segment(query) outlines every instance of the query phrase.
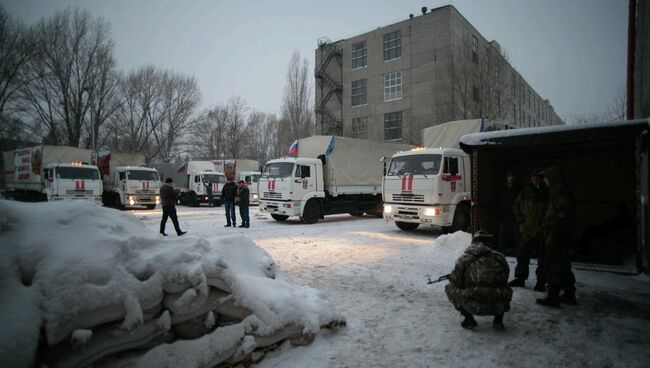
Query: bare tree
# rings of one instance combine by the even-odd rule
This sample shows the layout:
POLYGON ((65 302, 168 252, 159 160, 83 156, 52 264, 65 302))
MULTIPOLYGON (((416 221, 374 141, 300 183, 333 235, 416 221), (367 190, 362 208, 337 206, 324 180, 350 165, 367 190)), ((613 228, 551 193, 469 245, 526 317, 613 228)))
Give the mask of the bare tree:
MULTIPOLYGON (((10 103, 14 100, 20 88, 29 81, 26 77, 24 70, 27 63, 33 57, 35 53, 33 32, 23 25, 9 17, 4 8, 0 6, 0 56, 0 96, 0 119, 8 124, 12 119, 4 116, 10 103)), ((2 133, 7 126, 0 124, 0 133, 2 133)))
POLYGON ((229 100, 226 106, 227 112, 225 131, 225 154, 230 158, 244 158, 239 156, 244 153, 243 146, 246 141, 246 118, 245 114, 247 109, 245 102, 238 96, 232 96, 229 100))
POLYGON ((218 105, 203 113, 201 117, 192 127, 190 136, 188 140, 191 148, 190 153, 194 158, 211 159, 221 159, 225 158, 225 131, 226 129, 228 110, 223 106, 218 105))
POLYGON ((73 10, 69 9, 58 13, 50 18, 42 19, 34 28, 37 52, 36 57, 29 61, 27 69, 27 76, 29 83, 20 89, 21 101, 20 108, 36 123, 33 127, 36 134, 44 136, 49 143, 79 146, 83 137, 90 135, 88 131, 89 125, 95 125, 96 133, 114 109, 114 105, 107 103, 115 89, 115 82, 109 79, 114 77, 113 45, 108 24, 101 18, 93 19, 87 11, 73 10), (90 120, 91 110, 96 114, 91 124, 90 120))
POLYGON ((277 143, 277 118, 274 114, 270 114, 256 111, 252 111, 248 116, 247 129, 247 150, 246 154, 249 158, 257 160, 262 163, 264 163, 273 158, 279 157, 281 153, 277 143))
POLYGON ((128 152, 143 152, 150 158, 155 158, 168 163, 176 153, 175 148, 178 141, 199 118, 195 111, 200 99, 200 93, 194 78, 171 72, 157 69, 152 66, 144 66, 128 74, 120 86, 120 104, 112 120, 113 138, 113 146, 128 152))
POLYGON ((625 86, 618 89, 618 91, 615 97, 610 106, 609 111, 612 120, 618 121, 627 120, 627 95, 625 86))
POLYGON ((312 88, 310 83, 311 79, 309 64, 307 58, 301 58, 300 54, 297 50, 291 57, 288 68, 282 108, 282 117, 288 124, 288 131, 281 131, 286 134, 280 135, 280 143, 286 145, 290 144, 293 139, 302 138, 312 135, 314 131, 314 117, 312 99, 312 88))

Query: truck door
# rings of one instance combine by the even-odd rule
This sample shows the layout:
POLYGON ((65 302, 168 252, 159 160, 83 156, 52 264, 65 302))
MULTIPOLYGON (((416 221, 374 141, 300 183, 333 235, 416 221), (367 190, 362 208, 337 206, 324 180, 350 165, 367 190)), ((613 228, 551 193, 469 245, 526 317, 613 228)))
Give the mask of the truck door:
POLYGON ((443 173, 441 179, 441 187, 440 191, 442 194, 441 202, 445 204, 449 204, 454 196, 460 192, 464 192, 464 187, 463 183, 464 177, 461 170, 460 158, 455 156, 446 156, 444 159, 443 173))
POLYGON ((192 189, 198 195, 202 195, 203 193, 203 185, 201 181, 201 175, 196 174, 195 176, 194 174, 194 181, 192 189))
POLYGON ((293 190, 294 194, 293 198, 300 200, 308 193, 315 190, 315 177, 314 173, 315 168, 311 165, 296 165, 295 174, 293 180, 293 190))

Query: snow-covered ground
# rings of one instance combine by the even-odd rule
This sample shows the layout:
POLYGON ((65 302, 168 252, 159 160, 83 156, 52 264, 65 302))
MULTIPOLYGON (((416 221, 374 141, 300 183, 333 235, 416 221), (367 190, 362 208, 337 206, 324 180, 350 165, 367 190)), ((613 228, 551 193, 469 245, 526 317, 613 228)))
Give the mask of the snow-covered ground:
MULTIPOLYGON (((282 346, 261 362, 258 367, 604 367, 649 367, 650 358, 650 276, 628 276, 576 270, 578 306, 564 306, 558 310, 537 306, 534 299, 544 295, 531 290, 534 280, 529 280, 527 289, 515 288, 511 310, 505 317, 506 331, 494 331, 489 317, 478 317, 479 327, 472 332, 460 328, 460 317, 444 295, 444 282, 426 286, 427 276, 433 278, 450 272, 464 245, 469 243, 469 235, 461 233, 445 235, 425 229, 410 233, 401 232, 392 224, 372 217, 331 216, 313 225, 301 225, 296 218, 281 224, 251 208, 251 229, 226 228, 223 208, 196 208, 178 207, 181 226, 189 235, 213 239, 228 234, 246 234, 271 255, 280 269, 291 282, 321 290, 347 320, 347 327, 335 332, 320 332, 311 345, 304 347, 282 346)), ((148 211, 131 211, 153 231, 158 231, 161 210, 148 211)), ((509 259, 512 273, 515 260, 509 259)))

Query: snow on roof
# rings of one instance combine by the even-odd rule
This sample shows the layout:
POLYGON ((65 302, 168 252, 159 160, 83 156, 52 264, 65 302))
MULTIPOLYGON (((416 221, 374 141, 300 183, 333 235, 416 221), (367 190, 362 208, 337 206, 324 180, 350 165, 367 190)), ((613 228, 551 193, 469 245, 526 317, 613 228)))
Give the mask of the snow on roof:
POLYGON ((468 134, 461 137, 460 142, 461 146, 476 146, 488 144, 499 144, 498 140, 509 137, 518 137, 547 134, 561 132, 567 132, 607 128, 622 127, 628 127, 645 125, 650 126, 650 119, 638 119, 640 120, 619 121, 603 123, 579 124, 562 125, 554 126, 530 128, 522 128, 479 133, 468 134))

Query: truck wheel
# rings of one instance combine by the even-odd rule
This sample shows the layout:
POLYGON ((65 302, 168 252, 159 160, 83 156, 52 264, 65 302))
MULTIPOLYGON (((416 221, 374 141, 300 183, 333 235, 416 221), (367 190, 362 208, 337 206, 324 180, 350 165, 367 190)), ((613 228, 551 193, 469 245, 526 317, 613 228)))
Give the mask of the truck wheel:
POLYGON ((124 210, 125 207, 124 206, 121 202, 121 200, 120 196, 116 193, 113 197, 114 208, 118 209, 119 210, 124 210))
POLYGON ((357 211, 355 212, 350 212, 349 214, 352 216, 358 217, 362 217, 364 214, 364 212, 362 211, 357 211))
POLYGON ((468 232, 471 222, 471 216, 469 206, 466 204, 459 204, 456 209, 451 227, 449 228, 452 232, 461 231, 468 232))
POLYGON ((198 207, 199 205, 198 199, 195 192, 190 192, 187 197, 187 204, 192 207, 198 207))
POLYGON ((418 228, 419 224, 418 223, 414 223, 402 222, 397 221, 395 223, 398 228, 404 231, 413 231, 418 228))
POLYGON ((153 210, 156 206, 155 204, 150 204, 145 206, 147 207, 146 208, 149 210, 153 210))
POLYGON ((302 221, 307 224, 312 224, 317 222, 321 216, 320 215, 320 207, 317 201, 313 200, 308 200, 305 206, 303 211, 303 215, 301 218, 302 221))
POLYGON ((290 217, 286 215, 271 214, 271 217, 275 220, 279 222, 283 222, 287 220, 290 217))

